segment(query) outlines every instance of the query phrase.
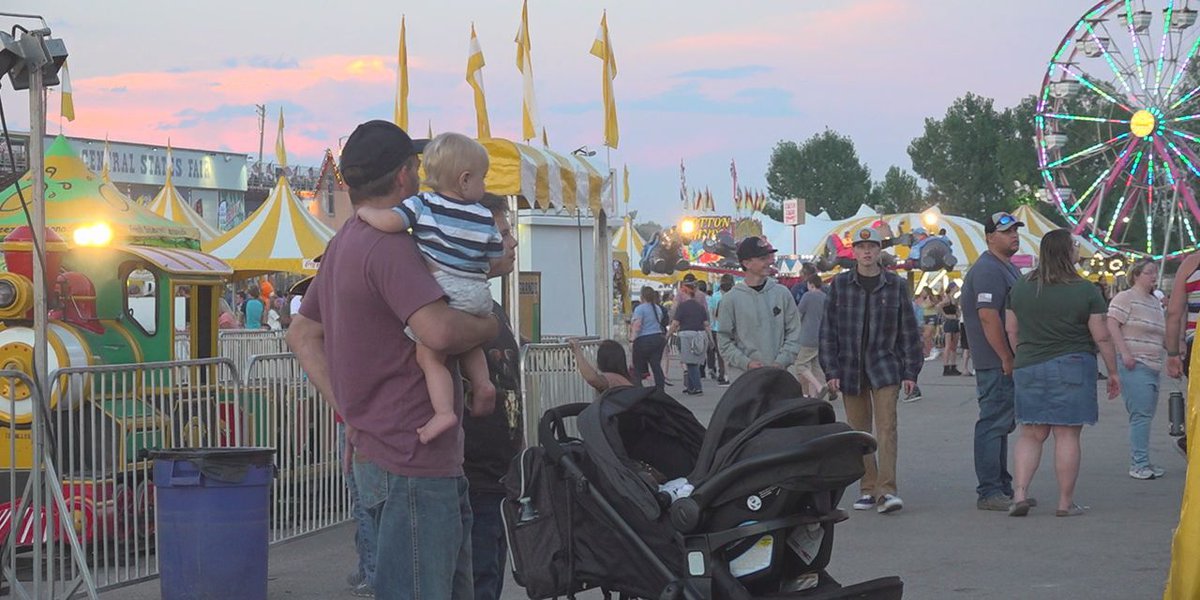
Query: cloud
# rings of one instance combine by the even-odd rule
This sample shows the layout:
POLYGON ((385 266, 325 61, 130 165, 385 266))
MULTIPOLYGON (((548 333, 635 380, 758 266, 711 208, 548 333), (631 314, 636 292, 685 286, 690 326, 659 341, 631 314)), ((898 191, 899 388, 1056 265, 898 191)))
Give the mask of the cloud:
POLYGON ((675 77, 682 78, 709 79, 720 80, 739 79, 770 72, 773 68, 763 65, 746 65, 724 68, 702 69, 686 71, 678 74, 675 77))
POLYGON ((635 110, 701 114, 737 115, 756 117, 793 117, 799 114, 793 104, 794 93, 782 88, 770 87, 741 89, 724 98, 704 93, 696 83, 680 83, 655 96, 629 102, 626 105, 635 110))
POLYGON ((248 67, 260 69, 296 69, 300 68, 300 62, 294 57, 290 58, 278 57, 274 58, 262 56, 249 56, 251 57, 229 58, 222 61, 222 66, 226 68, 248 67))

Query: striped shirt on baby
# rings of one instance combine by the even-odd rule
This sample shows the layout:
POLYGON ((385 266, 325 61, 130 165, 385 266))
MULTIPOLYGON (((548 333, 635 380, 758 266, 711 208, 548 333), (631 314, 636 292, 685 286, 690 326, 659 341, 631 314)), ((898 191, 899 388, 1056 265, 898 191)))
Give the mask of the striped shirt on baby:
POLYGON ((478 203, 466 203, 446 198, 436 193, 422 193, 405 200, 393 209, 405 219, 415 238, 421 253, 444 270, 469 278, 485 279, 490 267, 490 260, 504 255, 502 240, 490 210, 478 203))
POLYGON ((1163 363, 1165 328, 1165 315, 1161 302, 1154 296, 1133 288, 1117 294, 1110 302, 1108 316, 1122 325, 1121 332, 1134 359, 1155 371, 1161 370, 1163 363))

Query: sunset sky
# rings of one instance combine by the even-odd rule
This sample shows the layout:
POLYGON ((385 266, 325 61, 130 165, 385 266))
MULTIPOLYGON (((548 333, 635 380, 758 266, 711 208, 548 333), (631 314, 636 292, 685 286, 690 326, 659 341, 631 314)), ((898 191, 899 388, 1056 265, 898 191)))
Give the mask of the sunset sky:
MULTIPOLYGON (((630 166, 634 208, 645 218, 668 222, 683 214, 678 200, 680 159, 686 163, 689 187, 710 187, 720 212, 731 212, 729 162, 736 158, 741 185, 763 188, 771 148, 781 139, 800 141, 828 127, 851 136, 876 179, 892 164, 912 169, 905 148, 922 130, 925 117, 941 116, 953 99, 969 91, 995 98, 1000 107, 1037 92, 1049 57, 1066 31, 1092 3, 1069 1, 879 0, 714 2, 706 0, 648 2, 613 0, 608 2, 529 0, 529 15, 540 124, 546 127, 552 148, 565 152, 585 145, 597 151, 597 165, 603 166, 600 60, 587 54, 605 8, 618 67, 615 86, 622 143, 611 155, 613 167, 630 166)), ((284 107, 291 164, 313 165, 361 120, 391 117, 396 81, 396 50, 401 13, 407 15, 411 130, 422 138, 430 121, 434 131, 476 132, 471 92, 464 78, 470 27, 474 21, 487 63, 484 73, 493 136, 516 138, 520 130, 521 81, 514 57, 521 2, 445 0, 417 3, 348 0, 340 3, 211 0, 197 3, 131 1, 8 0, 6 11, 42 14, 69 48, 77 121, 61 124, 65 134, 142 142, 258 153, 255 104, 269 105, 266 152, 270 157, 278 108, 284 107)), ((1 93, 13 128, 28 129, 27 97, 5 83, 1 93)), ((58 132, 58 93, 52 94, 50 132, 58 132)))

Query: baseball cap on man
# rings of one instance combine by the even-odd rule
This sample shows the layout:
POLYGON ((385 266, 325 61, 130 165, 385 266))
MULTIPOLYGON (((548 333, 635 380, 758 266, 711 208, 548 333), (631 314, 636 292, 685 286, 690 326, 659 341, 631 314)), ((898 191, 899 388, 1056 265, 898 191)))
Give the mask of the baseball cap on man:
POLYGON ((1008 212, 996 212, 984 222, 984 227, 985 233, 992 233, 998 231, 1007 231, 1015 227, 1021 227, 1026 225, 1008 212))
POLYGON ((882 246, 883 240, 882 236, 878 230, 871 228, 861 228, 855 235, 852 240, 854 245, 858 245, 860 243, 873 243, 882 246))
POLYGON ((742 240, 737 247, 737 258, 740 261, 761 257, 776 253, 776 251, 764 238, 757 236, 751 236, 742 240))
POLYGON ((417 153, 411 137, 402 129, 393 123, 381 120, 372 120, 359 125, 349 137, 341 153, 340 171, 343 179, 349 187, 359 187, 384 176, 417 153))

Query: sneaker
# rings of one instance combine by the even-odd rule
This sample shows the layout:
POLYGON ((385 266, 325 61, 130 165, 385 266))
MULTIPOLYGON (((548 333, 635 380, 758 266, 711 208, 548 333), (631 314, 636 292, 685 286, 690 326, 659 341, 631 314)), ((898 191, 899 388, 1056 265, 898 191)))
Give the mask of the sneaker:
POLYGON ((717 383, 719 387, 729 387, 730 383, 728 379, 722 377, 722 378, 717 379, 717 383))
POLYGON ((989 511, 1008 511, 1012 503, 1012 499, 1004 494, 998 494, 983 498, 977 499, 977 509, 989 511))
POLYGON ((967 376, 973 377, 976 375, 976 371, 972 368, 963 374, 967 376))
POLYGON ((863 495, 853 503, 854 510, 868 510, 876 505, 876 501, 874 497, 870 495, 863 495))
POLYGON ((909 394, 904 397, 903 402, 908 403, 914 402, 922 399, 922 394, 919 387, 915 387, 913 391, 909 394))
POLYGON ((1150 470, 1155 474, 1155 478, 1161 478, 1165 476, 1165 470, 1161 467, 1157 465, 1151 464, 1149 466, 1150 470))
POLYGON ((952 365, 949 370, 949 374, 951 375, 958 376, 962 376, 963 374, 957 367, 956 365, 952 365))
POLYGON ((351 590, 351 595, 360 598, 375 598, 375 593, 373 587, 364 581, 362 582, 351 590))
POLYGON ((1159 476, 1149 467, 1132 467, 1129 471, 1129 477, 1140 480, 1152 480, 1159 476))
POLYGON ((886 494, 881 497, 877 511, 882 514, 894 512, 903 508, 903 502, 900 497, 892 494, 886 494))
POLYGON ((940 356, 940 351, 934 349, 925 359, 925 361, 932 361, 938 359, 940 356))

